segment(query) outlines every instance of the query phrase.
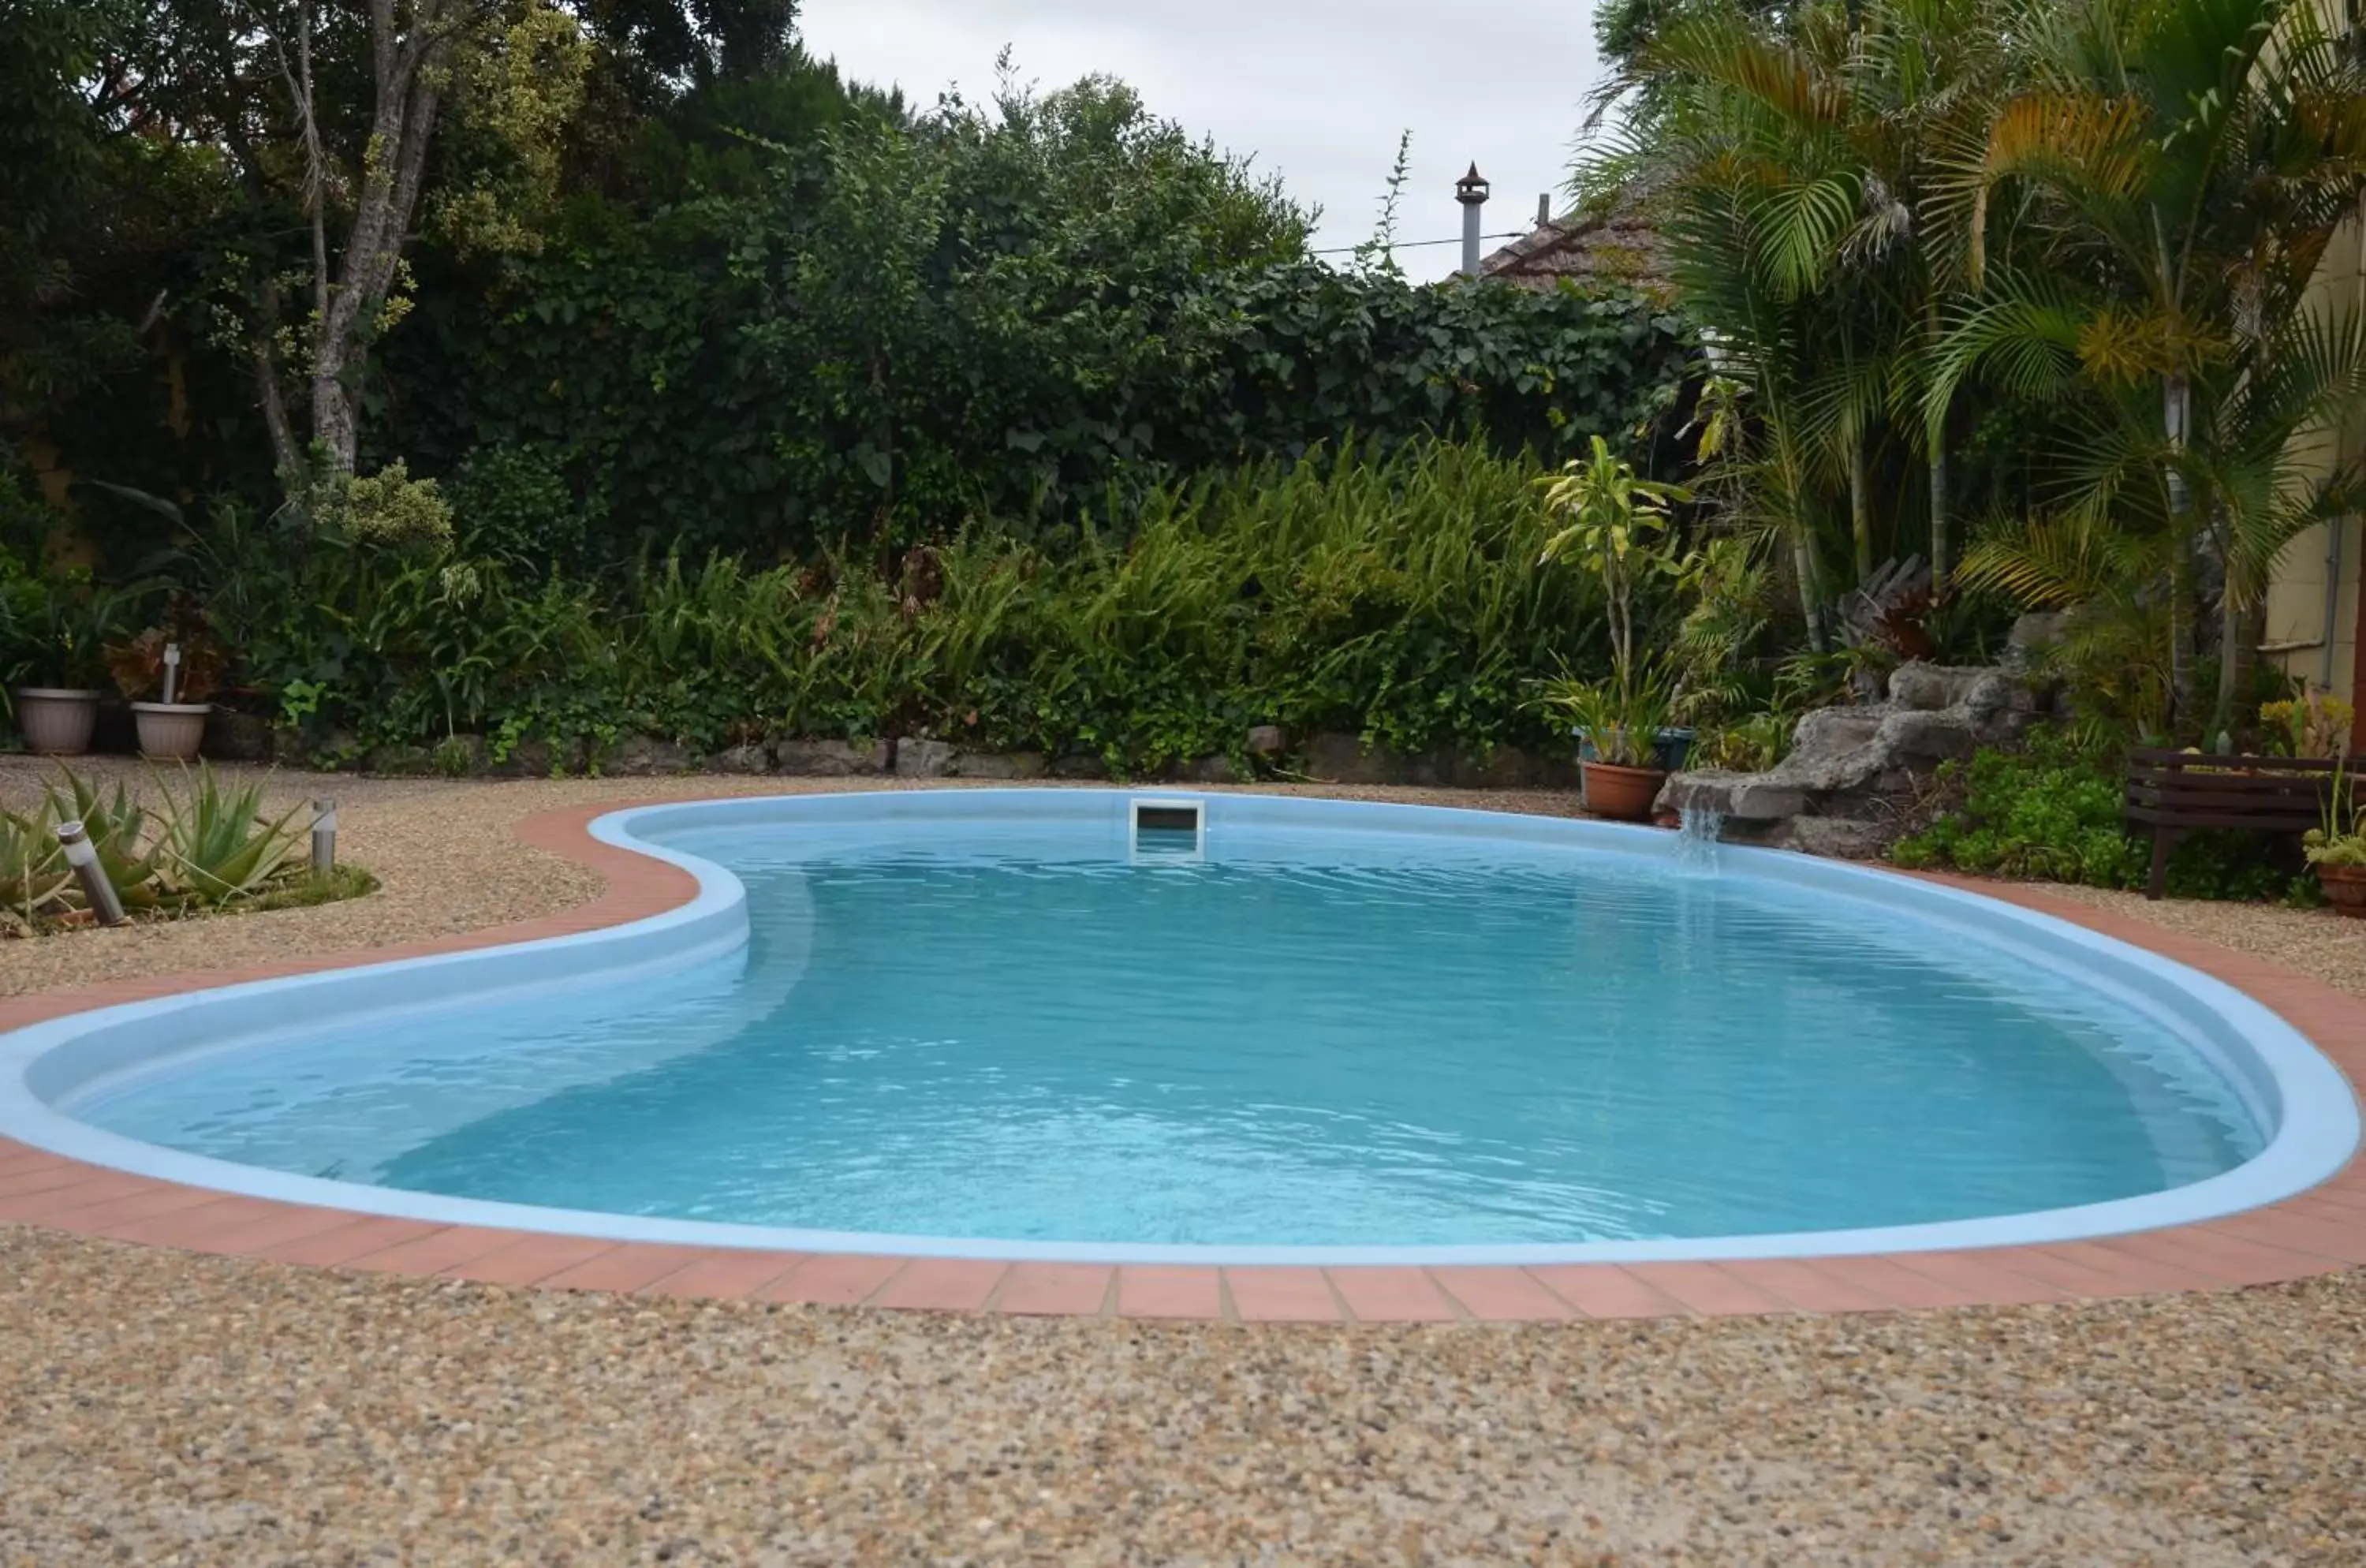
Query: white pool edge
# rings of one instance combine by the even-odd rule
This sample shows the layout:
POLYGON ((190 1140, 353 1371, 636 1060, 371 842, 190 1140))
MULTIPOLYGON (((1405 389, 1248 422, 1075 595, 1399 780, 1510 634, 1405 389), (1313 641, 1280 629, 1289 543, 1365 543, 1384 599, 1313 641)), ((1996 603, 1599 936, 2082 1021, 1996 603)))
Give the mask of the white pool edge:
POLYGON ((2111 1202, 1929 1224, 1702 1238, 1551 1244, 1390 1247, 1278 1247, 1036 1242, 837 1232, 671 1220, 453 1198, 289 1174, 175 1151, 95 1128, 51 1104, 98 1081, 263 1028, 293 1010, 316 1025, 325 1011, 359 1023, 456 999, 489 1000, 596 977, 603 983, 673 972, 744 946, 749 931, 745 888, 724 866, 645 840, 638 831, 806 819, 971 818, 985 821, 1088 816, 1096 804, 1115 818, 1139 795, 1202 799, 1211 834, 1231 821, 1597 846, 1608 852, 1673 860, 1675 834, 1596 822, 1386 803, 1172 790, 1009 789, 749 796, 634 807, 599 817, 588 829, 594 840, 678 866, 698 883, 691 901, 643 919, 582 933, 221 987, 69 1015, 0 1035, 0 1136, 100 1167, 229 1194, 411 1220, 612 1240, 730 1248, 995 1260, 1199 1265, 1466 1266, 1768 1258, 1983 1248, 2083 1240, 2221 1219, 2297 1195, 2341 1170, 2360 1144, 2360 1111, 2347 1077, 2293 1026, 2240 990, 2161 955, 2039 912, 1883 870, 1779 852, 1720 845, 1738 869, 1956 925, 2193 1026, 2180 1032, 2214 1062, 2269 1135, 2261 1153, 2240 1167, 2192 1185, 2111 1202))

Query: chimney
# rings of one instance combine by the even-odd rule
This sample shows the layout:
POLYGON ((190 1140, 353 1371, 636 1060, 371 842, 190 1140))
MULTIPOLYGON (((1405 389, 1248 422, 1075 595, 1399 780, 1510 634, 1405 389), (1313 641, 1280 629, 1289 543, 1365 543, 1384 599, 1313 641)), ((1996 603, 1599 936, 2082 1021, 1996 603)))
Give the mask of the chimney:
POLYGON ((1464 208, 1463 254, 1462 275, 1474 277, 1479 276, 1482 224, 1482 210, 1490 195, 1490 184, 1479 174, 1474 161, 1466 175, 1457 183, 1457 200, 1464 208))
POLYGON ((1549 193, 1539 194, 1537 219, 1537 227, 1540 229, 1549 226, 1552 220, 1551 205, 1552 199, 1549 193))

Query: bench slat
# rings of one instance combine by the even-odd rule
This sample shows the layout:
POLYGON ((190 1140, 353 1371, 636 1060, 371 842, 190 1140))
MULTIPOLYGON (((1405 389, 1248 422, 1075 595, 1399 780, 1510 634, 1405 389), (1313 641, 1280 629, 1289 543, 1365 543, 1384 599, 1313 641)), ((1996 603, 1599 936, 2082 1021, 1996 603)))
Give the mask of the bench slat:
POLYGON ((2158 900, 2163 894, 2169 849, 2177 839, 2191 829, 2225 828, 2292 835, 2320 826, 2338 775, 2354 779, 2361 760, 2230 757, 2139 748, 2129 753, 2122 816, 2127 824, 2151 827, 2155 842, 2147 897, 2158 900))
POLYGON ((2253 810, 2268 815, 2289 815, 2296 811, 2314 817, 2322 813, 2325 791, 2313 791, 2302 793, 2231 791, 2225 790, 2158 791, 2131 787, 2126 798, 2129 805, 2169 808, 2188 807, 2198 809, 2253 810))
POLYGON ((2124 813, 2127 820, 2155 828, 2191 829, 2237 829, 2282 834, 2296 834, 2319 826, 2318 818, 2273 819, 2224 813, 2198 813, 2180 811, 2173 813, 2124 813))

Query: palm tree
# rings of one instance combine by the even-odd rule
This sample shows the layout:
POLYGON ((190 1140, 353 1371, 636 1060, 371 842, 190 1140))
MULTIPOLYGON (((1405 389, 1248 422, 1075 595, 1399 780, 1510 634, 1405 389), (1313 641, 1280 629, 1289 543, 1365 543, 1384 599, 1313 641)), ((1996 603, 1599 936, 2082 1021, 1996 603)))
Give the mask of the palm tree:
POLYGON ((1847 493, 1852 556, 1860 581, 1874 569, 1872 454, 1885 431, 1920 452, 1924 465, 1933 578, 1944 592, 1953 556, 1948 406, 1931 395, 1951 296, 1968 275, 1968 213, 1945 182, 1961 147, 1980 139, 2007 61, 1990 0, 1865 0, 1774 11, 1735 4, 1716 11, 1692 9, 1636 51, 1630 69, 1651 86, 1649 123, 1590 172, 1592 180, 1641 178, 1667 186, 1675 198, 1668 231, 1685 301, 1752 384, 1774 451, 1806 454, 1847 493))
POLYGON ((1957 313, 1930 396, 1943 400, 1967 378, 1983 374, 2021 395, 2062 398, 2078 432, 2058 506, 2167 534, 2170 692, 2175 719, 2190 728, 2196 714, 2194 659, 2200 568, 2205 548, 2222 567, 2220 677, 2213 732, 2225 728, 2256 653, 2255 619, 2274 559, 2297 533, 2342 507, 2359 485, 2354 469, 2310 474, 2300 447, 2355 407, 2366 386, 2366 328, 2312 307, 2312 288, 2332 237, 2366 200, 2366 79, 2350 25, 2336 30, 2307 0, 2025 0, 2007 25, 2028 59, 2027 82, 2000 106, 1981 143, 1958 161, 1952 189, 1968 218, 1971 272, 1984 297, 1957 313))

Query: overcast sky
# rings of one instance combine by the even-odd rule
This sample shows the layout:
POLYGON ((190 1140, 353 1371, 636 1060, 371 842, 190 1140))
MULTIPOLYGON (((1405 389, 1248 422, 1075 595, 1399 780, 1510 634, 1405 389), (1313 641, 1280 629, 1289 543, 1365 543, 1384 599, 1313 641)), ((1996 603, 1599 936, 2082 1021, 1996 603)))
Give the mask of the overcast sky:
MULTIPOLYGON (((1370 236, 1400 132, 1413 130, 1412 176, 1400 207, 1399 240, 1454 239, 1461 231, 1452 185, 1474 159, 1494 192, 1484 212, 1486 231, 1527 231, 1544 191, 1561 208, 1571 146, 1595 70, 1589 0, 804 0, 800 24, 807 47, 857 79, 898 85, 921 106, 955 83, 975 98, 992 90, 997 51, 1011 44, 1020 78, 1052 88, 1095 71, 1119 76, 1142 91, 1151 109, 1282 175, 1293 197, 1324 209, 1318 246, 1350 246, 1370 236)), ((1459 257, 1450 244, 1401 251, 1400 262, 1414 277, 1444 276, 1459 257)))

